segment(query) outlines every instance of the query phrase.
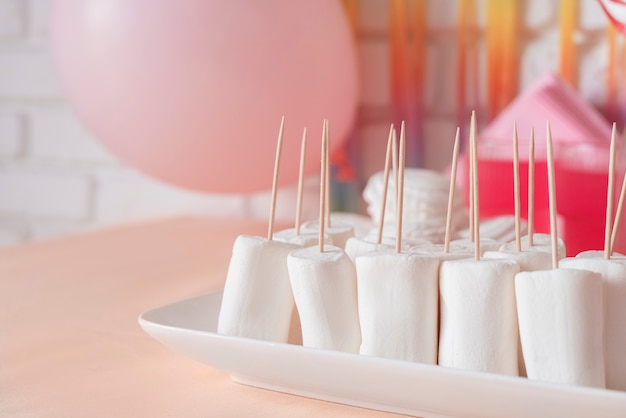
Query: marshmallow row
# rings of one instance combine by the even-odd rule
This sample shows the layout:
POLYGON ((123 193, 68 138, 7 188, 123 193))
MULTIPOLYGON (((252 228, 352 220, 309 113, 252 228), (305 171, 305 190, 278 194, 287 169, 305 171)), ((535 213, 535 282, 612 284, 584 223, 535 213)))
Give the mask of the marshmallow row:
POLYGON ((460 241, 451 247, 451 252, 443 253, 441 245, 421 244, 397 253, 389 241, 377 244, 352 237, 346 238, 346 249, 326 244, 322 253, 318 248, 294 244, 293 237, 284 242, 243 235, 235 240, 218 327, 218 333, 287 343, 292 311, 296 305, 300 317, 303 345, 307 346, 500 374, 518 375, 524 366, 530 379, 626 390, 626 369, 623 354, 626 343, 626 258, 622 256, 609 260, 598 259, 594 254, 582 254, 574 259, 561 259, 561 269, 550 270, 550 248, 535 234, 535 246, 520 252, 512 250, 514 244, 501 245, 498 250, 485 251, 483 259, 475 261, 469 246, 460 241))

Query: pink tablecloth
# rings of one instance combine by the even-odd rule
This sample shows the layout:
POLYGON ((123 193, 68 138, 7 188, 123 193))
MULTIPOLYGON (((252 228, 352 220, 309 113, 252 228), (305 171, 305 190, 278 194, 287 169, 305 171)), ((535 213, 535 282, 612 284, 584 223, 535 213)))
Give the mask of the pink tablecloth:
POLYGON ((180 218, 119 227, 0 251, 0 417, 280 417, 345 416, 373 417, 387 414, 233 384, 226 373, 186 358, 159 344, 140 329, 136 319, 142 311, 222 287, 234 238, 240 233, 265 234, 266 224, 258 222, 180 218))

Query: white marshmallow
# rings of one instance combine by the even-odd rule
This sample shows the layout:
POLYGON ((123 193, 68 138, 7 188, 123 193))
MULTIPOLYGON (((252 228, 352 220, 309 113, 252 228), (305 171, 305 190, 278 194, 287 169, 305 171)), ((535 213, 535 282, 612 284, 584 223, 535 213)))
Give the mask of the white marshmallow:
MULTIPOLYGON (((604 258, 604 251, 602 250, 589 250, 578 253, 575 257, 578 258, 604 258)), ((624 254, 613 252, 612 256, 611 254, 611 259, 621 259, 626 258, 624 254)))
POLYGON ((354 263, 357 257, 372 251, 383 251, 386 249, 390 251, 396 248, 387 243, 378 243, 371 241, 354 237, 352 237, 347 240, 345 247, 345 251, 354 263))
MULTIPOLYGON (((528 246, 529 238, 527 235, 520 238, 522 251, 536 251, 552 253, 551 236, 550 234, 536 233, 533 236, 533 246, 528 246)), ((558 260, 562 259, 566 257, 566 248, 564 242, 559 237, 558 242, 558 260)), ((511 252, 516 251, 516 244, 514 240, 503 245, 500 249, 500 251, 504 251, 511 252)))
MULTIPOLYGON (((502 242, 490 238, 486 238, 480 237, 480 250, 481 256, 488 251, 493 251, 497 250, 502 246, 502 242)), ((465 238, 464 238, 451 241, 450 246, 461 251, 474 251, 475 246, 475 242, 465 238)))
MULTIPOLYGON (((317 245, 319 244, 319 233, 304 233, 296 234, 295 228, 291 228, 283 230, 273 233, 273 239, 280 241, 298 245, 302 247, 307 247, 317 245)), ((324 244, 332 245, 332 238, 328 235, 324 233, 324 244)))
MULTIPOLYGON (((395 248, 396 242, 396 225, 385 224, 383 230, 382 242, 391 246, 395 248)), ((408 237, 403 233, 402 242, 402 247, 407 249, 415 245, 425 245, 433 243, 426 238, 408 237)), ((378 228, 372 228, 369 232, 364 239, 369 241, 376 242, 378 235, 378 228)))
MULTIPOLYGON (((354 236, 354 229, 351 225, 339 220, 331 221, 331 225, 325 227, 325 234, 328 234, 332 239, 333 245, 340 248, 345 248, 346 241, 350 238, 354 236)), ((319 220, 311 220, 304 222, 301 226, 301 233, 305 234, 312 233, 319 233, 319 220)))
POLYGON ((342 223, 352 225, 354 232, 354 236, 360 238, 364 238, 369 233, 371 229, 375 227, 375 223, 367 216, 361 215, 356 213, 344 212, 331 212, 331 223, 337 221, 342 223))
POLYGON ((602 279, 600 275, 589 271, 558 268, 560 269, 518 273, 515 281, 521 342, 528 378, 552 382, 599 387, 605 387, 603 351, 603 310, 602 279))
POLYGON ((520 266, 520 271, 528 271, 547 270, 552 267, 552 257, 551 253, 542 251, 523 251, 519 252, 515 251, 488 251, 484 253, 484 259, 511 259, 517 262, 520 266))
POLYGON ((439 364, 443 366, 518 376, 518 333, 514 283, 514 276, 519 270, 519 265, 511 260, 464 260, 443 261, 440 268, 440 313, 439 364))
POLYGON ((575 258, 566 258, 559 263, 563 267, 587 270, 599 273, 602 277, 603 284, 604 318, 604 351, 606 388, 626 391, 626 259, 621 258, 606 260, 602 258, 577 257, 575 258))
POLYGON ((294 303, 287 267, 287 255, 299 246, 256 236, 240 235, 235 241, 226 279, 218 323, 218 333, 226 335, 245 337, 278 342, 287 342, 294 303))
POLYGON ((361 340, 360 328, 358 316, 356 272, 354 265, 348 256, 341 248, 333 246, 325 246, 322 253, 315 246, 292 251, 287 258, 287 263, 295 301, 301 320, 303 346, 309 347, 358 353, 361 340))
POLYGON ((409 251, 413 253, 422 254, 427 254, 438 259, 441 262, 448 260, 452 260, 473 258, 475 254, 473 248, 461 246, 450 245, 450 248, 448 252, 444 252, 444 244, 434 244, 422 244, 411 247, 409 251))
POLYGON ((422 254, 386 252, 371 252, 356 258, 359 310, 362 338, 360 354, 433 364, 437 363, 438 327, 438 276, 439 262, 436 258, 422 254))

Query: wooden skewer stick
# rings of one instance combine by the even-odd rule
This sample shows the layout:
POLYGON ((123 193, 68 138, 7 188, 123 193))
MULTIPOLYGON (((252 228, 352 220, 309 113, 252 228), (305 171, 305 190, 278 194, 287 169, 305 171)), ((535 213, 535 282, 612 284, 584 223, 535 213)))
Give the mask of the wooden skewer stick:
POLYGON ((472 140, 471 132, 470 130, 469 143, 468 145, 469 153, 468 169, 469 175, 469 182, 468 186, 469 190, 469 203, 468 207, 469 217, 469 236, 470 242, 474 242, 474 201, 474 152, 472 140))
POLYGON ((392 152, 393 181, 394 195, 394 204, 397 204, 398 194, 398 146, 397 141, 398 143, 397 133, 395 127, 393 129, 392 152))
POLYGON ((472 223, 473 221, 473 227, 475 250, 475 259, 480 261, 480 250, 479 201, 478 172, 478 156, 476 128, 476 120, 475 111, 472 111, 470 126, 470 140, 472 151, 472 179, 473 201, 471 206, 473 214, 472 223))
POLYGON ((610 145, 609 164, 608 174, 607 197, 606 209, 605 228, 604 253, 604 259, 609 259, 611 255, 611 238, 612 216, 614 200, 614 188, 615 166, 615 150, 617 131, 615 122, 613 123, 611 141, 610 145))
POLYGON ((331 223, 331 209, 330 211, 331 203, 331 184, 330 179, 331 175, 330 162, 330 143, 329 126, 329 122, 327 119, 326 126, 326 142, 327 140, 326 149, 325 161, 326 169, 326 187, 326 204, 325 211, 326 227, 330 229, 331 223))
POLYGON ((528 248, 534 246, 534 206, 535 184, 535 151, 534 128, 531 128, 528 163, 528 234, 528 248))
POLYGON ((267 239, 272 241, 273 235, 274 224, 276 208, 277 188, 278 177, 279 171, 279 165, 281 156, 283 139, 284 125, 284 116, 282 116, 281 121, 278 137, 276 152, 272 186, 270 212, 268 226, 268 230, 267 239))
POLYGON ((612 229, 611 238, 611 255, 612 257, 615 245, 618 231, 620 226, 622 212, 625 198, 626 198, 626 173, 623 179, 619 198, 612 229))
POLYGON ((444 241, 444 252, 447 253, 450 251, 451 230, 452 219, 452 215, 456 185, 456 178, 458 162, 460 135, 460 128, 457 126, 453 150, 452 162, 450 178, 449 194, 446 219, 446 225, 444 241))
POLYGON ((306 138, 307 130, 308 129, 304 128, 302 137, 300 159, 299 173, 297 195, 297 204, 296 209, 295 228, 295 234, 298 235, 300 234, 301 219, 302 208, 303 192, 304 172, 306 152, 306 138))
POLYGON ((403 205, 404 185, 405 163, 406 157, 405 159, 406 150, 405 124, 402 120, 400 135, 399 155, 398 168, 399 168, 398 175, 397 188, 398 194, 396 216, 396 223, 397 227, 396 232, 396 252, 401 253, 402 237, 402 229, 403 205))
POLYGON ((328 134, 327 127, 328 122, 325 118, 323 125, 321 149, 321 157, 320 180, 320 203, 319 226, 319 248, 320 252, 324 252, 324 243, 325 221, 326 195, 326 173, 327 175, 326 164, 327 160, 326 157, 328 144, 327 139, 328 134))
POLYGON ((380 244, 382 242, 382 238, 384 226, 384 222, 387 198, 389 180, 390 168, 390 161, 392 157, 391 153, 392 151, 392 145, 394 133, 393 123, 390 128, 387 144, 385 160, 384 172, 383 187, 379 220, 377 239, 376 243, 380 244))
POLYGON ((521 215, 520 200, 520 184, 519 161, 519 142, 516 122, 514 122, 513 147, 513 160, 514 182, 514 194, 515 228, 515 233, 516 251, 521 253, 521 232, 520 219, 521 215))
POLYGON ((547 136, 546 140, 547 146, 547 158, 548 180, 549 200, 550 222, 552 257, 552 265, 553 269, 558 269, 558 241, 557 218, 556 198, 555 177, 553 148, 550 124, 548 120, 547 125, 547 136))
MULTIPOLYGON (((624 201, 626 198, 626 172, 625 174, 622 183, 621 189, 616 210, 614 217, 612 230, 611 235, 611 257, 613 254, 617 237, 619 231, 624 201)), ((620 155, 624 152, 623 146, 624 144, 624 134, 626 134, 626 129, 622 132, 620 144, 621 148, 620 155)))

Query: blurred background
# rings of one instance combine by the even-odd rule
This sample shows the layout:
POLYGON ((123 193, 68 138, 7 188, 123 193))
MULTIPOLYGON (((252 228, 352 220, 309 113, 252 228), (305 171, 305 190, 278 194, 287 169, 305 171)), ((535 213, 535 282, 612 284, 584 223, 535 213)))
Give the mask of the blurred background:
MULTIPOLYGON (((421 148, 419 166, 443 171, 449 163, 456 126, 466 124, 471 109, 476 109, 482 128, 516 96, 547 71, 560 74, 579 94, 609 120, 624 124, 623 81, 626 77, 625 50, 621 35, 616 31, 597 0, 483 0, 418 0, 408 1, 360 0, 340 2, 353 34, 358 73, 358 95, 356 114, 343 151, 334 153, 336 186, 341 196, 335 209, 364 212, 360 192, 370 176, 380 169, 390 122, 408 117, 421 148), (411 91, 413 102, 408 104, 402 92, 411 91), (494 74, 504 74, 497 83, 494 74)), ((122 162, 89 133, 65 98, 54 64, 50 46, 50 19, 55 3, 51 0, 0 0, 0 246, 8 246, 127 222, 179 214, 191 214, 216 217, 268 217, 269 190, 259 190, 247 193, 218 193, 190 191, 154 179, 122 162)), ((296 187, 286 186, 280 189, 278 220, 292 220, 296 187)), ((307 177, 305 201, 316 202, 317 177, 307 177)), ((315 216, 318 204, 305 205, 305 218, 315 216)), ((278 131, 278 117, 273 123, 278 131)))

